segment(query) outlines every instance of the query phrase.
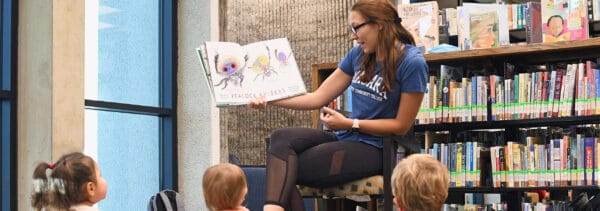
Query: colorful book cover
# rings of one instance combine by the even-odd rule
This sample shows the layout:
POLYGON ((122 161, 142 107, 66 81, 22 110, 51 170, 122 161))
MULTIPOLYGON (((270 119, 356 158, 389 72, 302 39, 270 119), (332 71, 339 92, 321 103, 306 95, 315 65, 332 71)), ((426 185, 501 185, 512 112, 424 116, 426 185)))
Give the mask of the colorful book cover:
POLYGON ((541 0, 542 8, 542 26, 543 42, 553 42, 585 39, 589 37, 588 30, 589 26, 588 25, 586 0, 541 0))
POLYGON ((498 24, 498 19, 497 12, 493 11, 488 12, 478 13, 471 13, 469 18, 470 22, 470 36, 469 36, 472 49, 477 49, 497 47, 499 46, 498 29, 497 22, 498 24))
POLYGON ((439 44, 439 9, 437 1, 426 2, 407 4, 398 4, 398 13, 402 20, 402 24, 413 36, 417 47, 423 46, 426 52, 439 44))
POLYGON ((480 48, 477 46, 488 46, 490 42, 494 47, 508 45, 510 41, 508 23, 508 14, 507 5, 501 4, 488 4, 468 3, 464 3, 463 6, 457 7, 458 27, 458 41, 459 47, 463 50, 475 49, 480 48), (472 23, 479 24, 475 26, 471 26, 472 23), (494 19, 494 24, 489 23, 494 19), (492 38, 494 38, 494 43, 492 43, 492 38), (482 18, 483 22, 478 20, 482 18), (473 43, 473 41, 478 41, 477 43, 473 43), (489 14, 491 13, 495 13, 495 15, 489 14), (476 36, 472 38, 473 34, 476 36))

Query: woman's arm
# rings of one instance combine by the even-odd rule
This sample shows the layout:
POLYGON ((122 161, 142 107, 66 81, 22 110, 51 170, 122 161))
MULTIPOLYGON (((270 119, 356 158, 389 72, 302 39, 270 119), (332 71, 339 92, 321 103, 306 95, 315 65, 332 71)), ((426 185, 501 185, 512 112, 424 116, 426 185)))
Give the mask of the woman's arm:
MULTIPOLYGON (((268 106, 270 105, 297 110, 307 110, 318 109, 326 105, 343 92, 350 84, 352 78, 341 70, 338 67, 330 76, 326 78, 324 82, 313 92, 297 96, 274 101, 268 102, 268 106)), ((264 98, 257 98, 249 102, 248 106, 252 108, 264 108, 267 104, 264 100, 264 98)))
MULTIPOLYGON (((424 95, 424 93, 402 93, 396 118, 390 119, 359 120, 360 132, 378 136, 382 136, 390 134, 399 135, 405 134, 413 125, 424 95)), ((327 109, 327 114, 321 116, 321 120, 330 128, 336 130, 341 130, 343 129, 348 130, 352 129, 353 120, 342 116, 341 114, 335 114, 333 110, 327 109), (333 113, 329 113, 330 110, 333 113)))

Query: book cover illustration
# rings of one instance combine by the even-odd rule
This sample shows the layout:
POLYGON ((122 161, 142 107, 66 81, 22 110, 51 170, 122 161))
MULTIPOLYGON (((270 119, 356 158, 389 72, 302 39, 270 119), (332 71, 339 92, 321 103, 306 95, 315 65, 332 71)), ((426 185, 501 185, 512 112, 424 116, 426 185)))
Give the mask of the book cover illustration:
POLYGON ((416 47, 424 46, 426 52, 439 44, 439 8, 436 1, 425 2, 408 4, 398 4, 398 13, 400 18, 402 18, 402 24, 412 35, 415 40, 416 47))
POLYGON ((502 4, 491 4, 465 3, 457 8, 458 24, 458 41, 459 47, 463 50, 482 48, 481 46, 494 46, 492 47, 504 46, 510 44, 509 30, 508 25, 508 13, 507 6, 502 4), (479 41, 475 44, 478 46, 473 46, 473 41, 479 41), (474 29, 472 23, 478 28, 474 29), (493 15, 489 13, 496 13, 493 15), (493 24, 490 22, 494 20, 493 24))
POLYGON ((586 0, 541 0, 542 8, 542 24, 543 42, 553 42, 585 39, 589 37, 588 32, 588 25, 586 0))
POLYGON ((205 74, 212 85, 212 89, 217 106, 237 105, 245 104, 250 100, 264 95, 268 101, 280 99, 305 93, 306 89, 288 41, 286 38, 277 39, 257 42, 242 46, 236 43, 228 42, 206 42, 207 68, 210 73, 205 74))
POLYGON ((497 13, 494 11, 491 12, 475 13, 470 14, 470 40, 472 49, 490 48, 499 46, 498 27, 497 25, 498 21, 497 13))

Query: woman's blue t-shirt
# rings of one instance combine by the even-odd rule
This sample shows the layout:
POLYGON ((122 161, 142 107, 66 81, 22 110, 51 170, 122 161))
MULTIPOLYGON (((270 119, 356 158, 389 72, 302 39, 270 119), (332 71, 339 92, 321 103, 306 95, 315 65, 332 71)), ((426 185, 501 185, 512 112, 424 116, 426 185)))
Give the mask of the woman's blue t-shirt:
MULTIPOLYGON (((395 118, 398 110, 401 93, 413 93, 418 92, 422 93, 426 92, 426 85, 428 78, 428 67, 424 58, 418 49, 411 45, 406 45, 404 49, 406 56, 401 64, 397 64, 396 73, 396 82, 393 86, 392 92, 382 92, 383 79, 381 73, 382 64, 377 62, 375 75, 370 82, 365 83, 358 80, 361 73, 361 58, 364 54, 363 49, 359 46, 352 48, 345 57, 340 62, 338 66, 342 71, 352 77, 352 81, 350 90, 352 99, 352 110, 351 119, 376 119, 395 118)), ((382 138, 364 133, 357 133, 346 130, 336 131, 337 140, 346 141, 360 141, 381 148, 383 147, 382 138)))

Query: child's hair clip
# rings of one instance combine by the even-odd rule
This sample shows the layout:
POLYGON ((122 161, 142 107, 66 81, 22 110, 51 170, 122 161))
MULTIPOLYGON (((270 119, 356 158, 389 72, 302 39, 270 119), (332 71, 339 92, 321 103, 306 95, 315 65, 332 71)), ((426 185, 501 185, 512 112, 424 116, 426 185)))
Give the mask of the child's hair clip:
POLYGON ((33 182, 33 189, 34 193, 41 193, 46 191, 47 189, 47 187, 46 180, 42 179, 34 179, 33 182))
POLYGON ((48 186, 50 190, 55 190, 59 192, 61 194, 65 194, 66 192, 64 185, 64 183, 62 179, 58 178, 49 178, 48 181, 48 186))

